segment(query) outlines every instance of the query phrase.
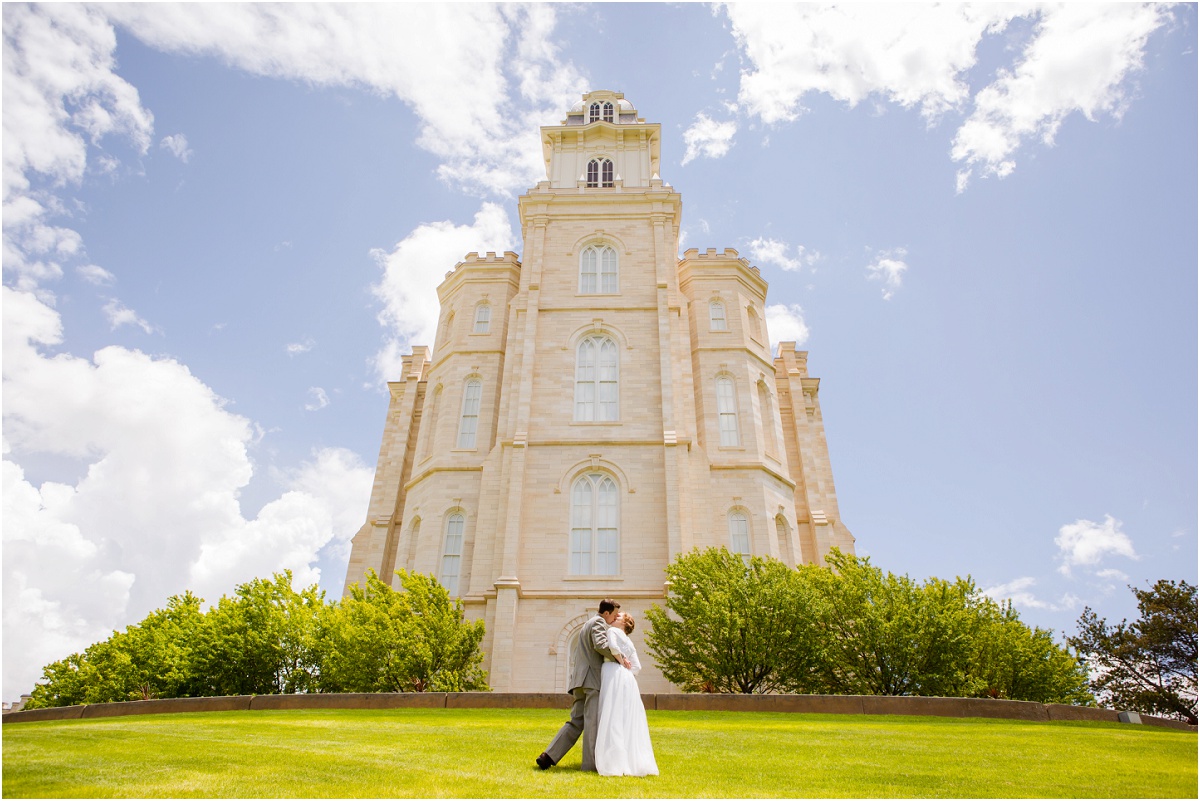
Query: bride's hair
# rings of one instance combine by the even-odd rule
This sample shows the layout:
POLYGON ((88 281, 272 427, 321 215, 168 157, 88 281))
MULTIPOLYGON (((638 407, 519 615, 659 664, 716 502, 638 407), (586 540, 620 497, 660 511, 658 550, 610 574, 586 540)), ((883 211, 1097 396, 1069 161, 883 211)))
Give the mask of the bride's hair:
POLYGON ((624 630, 627 635, 631 634, 635 628, 635 622, 632 616, 628 613, 624 613, 623 620, 624 630))

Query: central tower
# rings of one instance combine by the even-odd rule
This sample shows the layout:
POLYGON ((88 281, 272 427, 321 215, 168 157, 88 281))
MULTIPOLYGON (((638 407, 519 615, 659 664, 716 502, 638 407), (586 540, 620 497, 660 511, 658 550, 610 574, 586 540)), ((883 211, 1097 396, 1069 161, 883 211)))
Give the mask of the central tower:
MULTIPOLYGON (((839 520, 817 398, 817 380, 807 377, 805 355, 786 342, 772 360, 765 328, 766 282, 734 250, 677 253, 682 198, 659 177, 661 126, 642 119, 620 92, 597 91, 586 94, 559 125, 540 129, 547 178, 518 199, 524 255, 468 254, 439 288, 441 315, 435 352, 416 346, 401 381, 390 382, 391 401, 367 525, 355 536, 346 584, 360 580, 369 567, 385 577, 398 567, 434 574, 485 623, 490 685, 500 691, 566 691, 568 640, 604 596, 614 597, 637 618, 664 595, 664 569, 674 557, 695 547, 724 546, 744 555, 770 555, 793 564, 820 560, 833 544, 852 552, 854 542, 839 520)), ((640 682, 647 693, 671 689, 648 657, 640 682)))

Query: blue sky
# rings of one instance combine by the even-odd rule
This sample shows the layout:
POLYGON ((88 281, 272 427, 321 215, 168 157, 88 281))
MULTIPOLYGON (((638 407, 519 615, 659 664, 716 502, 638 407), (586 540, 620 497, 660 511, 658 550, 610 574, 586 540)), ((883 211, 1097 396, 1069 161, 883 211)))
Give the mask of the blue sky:
POLYGON ((683 195, 683 248, 737 247, 770 281, 771 339, 798 338, 822 384, 823 411, 843 519, 876 565, 915 577, 969 575, 995 597, 1011 597, 1026 622, 1069 634, 1085 604, 1113 620, 1136 613, 1127 584, 1197 577, 1197 7, 1144 5, 824 7, 616 4, 507 6, 4 5, 4 411, 3 698, 29 691, 43 666, 136 621, 186 588, 214 601, 242 581, 283 569, 339 595, 351 537, 364 518, 387 403, 385 383, 412 344, 431 344, 438 280, 469 251, 521 249, 515 197, 540 179, 538 125, 556 124, 584 90, 617 89, 663 131, 663 178, 683 195))

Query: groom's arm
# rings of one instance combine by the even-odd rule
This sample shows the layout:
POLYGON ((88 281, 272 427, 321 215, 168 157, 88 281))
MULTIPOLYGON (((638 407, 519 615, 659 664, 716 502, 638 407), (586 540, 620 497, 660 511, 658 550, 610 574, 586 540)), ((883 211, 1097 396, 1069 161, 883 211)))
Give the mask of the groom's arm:
POLYGON ((607 624, 601 619, 598 625, 594 623, 592 625, 591 638, 594 649, 599 653, 603 655, 609 653, 610 647, 607 634, 608 630, 607 624))

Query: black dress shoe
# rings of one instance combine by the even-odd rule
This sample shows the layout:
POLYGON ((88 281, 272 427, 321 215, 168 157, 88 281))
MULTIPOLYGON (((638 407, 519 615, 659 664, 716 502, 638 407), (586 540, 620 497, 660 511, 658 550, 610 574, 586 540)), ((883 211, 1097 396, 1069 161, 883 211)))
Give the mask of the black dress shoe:
POLYGON ((539 769, 545 770, 553 766, 555 762, 544 752, 538 756, 535 761, 539 769))

